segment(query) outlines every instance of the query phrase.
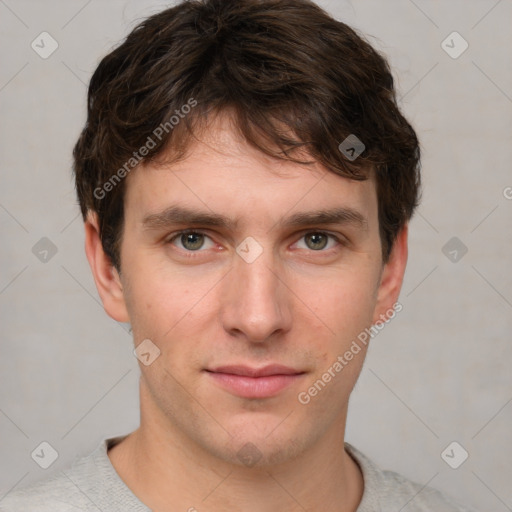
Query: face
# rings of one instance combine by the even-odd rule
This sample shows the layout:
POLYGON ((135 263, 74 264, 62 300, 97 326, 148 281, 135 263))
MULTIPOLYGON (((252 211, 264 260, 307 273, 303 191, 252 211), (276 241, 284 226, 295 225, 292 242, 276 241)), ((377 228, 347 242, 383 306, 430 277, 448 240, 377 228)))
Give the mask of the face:
POLYGON ((317 165, 313 167, 273 160, 242 142, 230 128, 226 118, 221 116, 191 149, 186 160, 166 167, 148 166, 134 170, 127 179, 125 221, 121 251, 120 295, 115 299, 103 297, 107 311, 118 320, 131 322, 136 346, 148 338, 161 353, 150 365, 141 364, 142 422, 164 425, 210 454, 238 464, 246 456, 260 458, 260 463, 284 462, 311 447, 328 432, 343 430, 349 396, 360 372, 366 350, 365 345, 339 372, 333 369, 338 358, 347 352, 358 335, 395 302, 403 270, 382 265, 375 184, 373 179, 362 182, 342 178, 317 165), (333 216, 314 217, 320 210, 333 216), (331 379, 321 379, 330 368, 331 379), (316 392, 307 392, 317 381, 316 392), (125 307, 127 320, 119 311, 125 307))

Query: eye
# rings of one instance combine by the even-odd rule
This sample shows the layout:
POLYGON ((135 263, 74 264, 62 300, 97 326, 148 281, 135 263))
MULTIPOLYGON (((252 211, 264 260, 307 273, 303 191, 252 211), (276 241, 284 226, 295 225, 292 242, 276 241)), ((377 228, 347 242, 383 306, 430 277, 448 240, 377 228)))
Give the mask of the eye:
MULTIPOLYGON (((167 243, 174 245, 188 253, 198 252, 202 252, 201 249, 206 250, 215 247, 215 244, 207 234, 199 230, 188 229, 176 233, 168 239, 167 243)), ((311 250, 317 252, 326 252, 337 245, 343 245, 339 238, 332 234, 320 231, 312 231, 304 234, 297 244, 305 240, 304 246, 297 245, 297 248, 311 250), (328 245, 331 240, 331 246, 328 245)))
MULTIPOLYGON (((338 246, 341 242, 336 236, 325 232, 309 232, 304 235, 300 240, 306 240, 306 248, 315 251, 322 251, 326 248, 329 243, 329 238, 337 242, 338 246)), ((333 246, 327 248, 331 249, 333 246)), ((304 248, 303 246, 298 248, 304 248)))
POLYGON ((199 249, 203 248, 207 249, 211 248, 215 245, 208 236, 200 231, 194 230, 184 230, 177 233, 170 238, 167 243, 173 244, 176 239, 181 244, 181 248, 189 252, 198 252, 199 249), (210 246, 204 247, 206 238, 210 241, 210 246))

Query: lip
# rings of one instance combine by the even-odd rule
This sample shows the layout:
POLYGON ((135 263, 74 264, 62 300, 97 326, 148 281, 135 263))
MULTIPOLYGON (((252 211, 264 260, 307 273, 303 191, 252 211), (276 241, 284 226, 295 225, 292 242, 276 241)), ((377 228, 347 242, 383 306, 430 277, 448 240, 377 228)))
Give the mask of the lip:
POLYGON ((221 387, 231 393, 244 398, 268 398, 276 395, 294 383, 303 376, 305 372, 281 365, 274 364, 259 368, 254 368, 242 365, 223 366, 205 370, 208 375, 221 387))

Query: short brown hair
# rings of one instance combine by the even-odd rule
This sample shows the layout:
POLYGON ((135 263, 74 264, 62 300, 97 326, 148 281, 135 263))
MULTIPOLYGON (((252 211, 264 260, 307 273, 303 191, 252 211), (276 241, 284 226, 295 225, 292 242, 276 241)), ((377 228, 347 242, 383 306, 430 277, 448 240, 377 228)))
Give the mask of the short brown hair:
POLYGON ((97 212, 102 246, 116 268, 120 270, 120 245, 123 227, 123 202, 126 174, 140 162, 153 161, 170 148, 176 160, 183 157, 198 125, 209 115, 228 109, 233 112, 234 124, 249 143, 270 156, 302 163, 309 163, 293 156, 302 149, 332 172, 356 180, 368 179, 369 169, 375 169, 383 261, 387 261, 397 234, 410 218, 419 201, 420 173, 420 148, 415 131, 399 111, 393 80, 387 61, 356 30, 334 19, 310 0, 187 0, 152 16, 139 24, 119 46, 101 60, 89 84, 87 121, 73 151, 77 193, 84 221, 89 210, 97 212), (364 145, 364 150, 357 159, 348 158, 338 147, 346 138, 355 135, 364 145), (170 121, 179 116, 178 124, 170 121))

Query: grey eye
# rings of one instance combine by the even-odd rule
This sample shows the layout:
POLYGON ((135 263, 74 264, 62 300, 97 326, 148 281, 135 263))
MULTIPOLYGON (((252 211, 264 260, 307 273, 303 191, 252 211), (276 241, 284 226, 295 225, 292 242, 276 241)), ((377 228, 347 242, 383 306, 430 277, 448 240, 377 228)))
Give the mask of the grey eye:
POLYGON ((197 252, 201 249, 206 249, 214 247, 214 242, 205 234, 198 231, 184 231, 176 234, 168 243, 175 244, 179 246, 186 251, 193 252, 197 252))
POLYGON ((318 232, 319 233, 310 233, 305 235, 304 238, 306 240, 306 244, 310 249, 315 250, 322 250, 327 246, 329 237, 327 234, 318 232))
POLYGON ((185 249, 193 251, 199 249, 203 246, 204 242, 204 235, 200 233, 185 233, 180 236, 180 240, 182 244, 185 249))

